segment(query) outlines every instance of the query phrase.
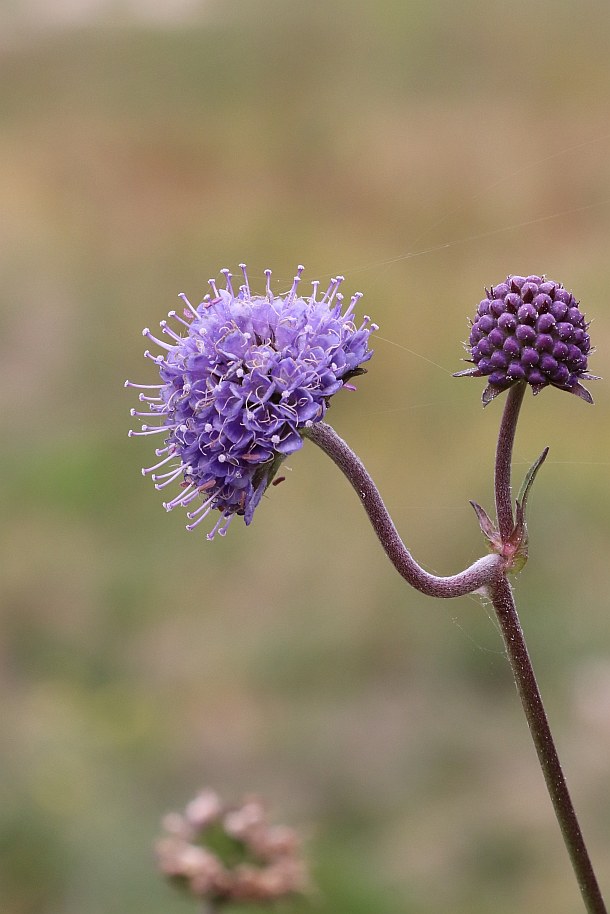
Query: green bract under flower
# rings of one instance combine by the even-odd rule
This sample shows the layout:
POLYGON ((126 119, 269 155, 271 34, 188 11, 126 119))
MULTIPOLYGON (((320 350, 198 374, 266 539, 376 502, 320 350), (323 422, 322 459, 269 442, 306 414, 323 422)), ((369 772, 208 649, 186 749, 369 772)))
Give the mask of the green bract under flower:
POLYGON ((215 508, 221 515, 208 538, 224 533, 236 513, 250 523, 257 505, 285 457, 300 448, 308 428, 324 417, 331 397, 365 369, 361 367, 373 354, 368 347, 370 334, 377 328, 366 316, 358 327, 353 319, 360 292, 354 295, 345 309, 339 288, 344 277, 336 277, 319 299, 317 281, 310 296, 297 294, 303 267, 299 267, 290 291, 274 296, 270 286, 271 271, 266 271, 266 295, 253 295, 245 268, 241 265, 244 282, 235 293, 230 272, 223 269, 227 287, 219 290, 214 281, 210 281, 212 292, 195 308, 183 295, 184 313, 169 312, 176 329, 163 320, 160 325, 168 341, 155 338, 147 328, 142 332, 164 351, 162 355, 144 354, 158 366, 160 385, 127 385, 142 388, 140 396, 146 411, 131 411, 145 421, 141 430, 130 435, 164 435, 164 445, 155 452, 162 460, 142 472, 152 474, 157 490, 179 480, 182 491, 164 505, 168 511, 178 506, 188 507, 189 529, 193 529, 215 508))

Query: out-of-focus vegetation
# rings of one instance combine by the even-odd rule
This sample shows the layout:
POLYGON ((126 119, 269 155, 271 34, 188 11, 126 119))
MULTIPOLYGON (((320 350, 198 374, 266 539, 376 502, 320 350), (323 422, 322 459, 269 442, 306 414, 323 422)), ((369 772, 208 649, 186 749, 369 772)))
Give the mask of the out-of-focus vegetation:
MULTIPOLYGON (((146 4, 82 5, 90 13, 70 22, 69 5, 57 5, 60 24, 33 2, 11 5, 0 53, 2 444, 0 895, 4 914, 179 914, 195 908, 156 878, 151 849, 160 816, 209 783, 226 796, 258 791, 278 818, 305 830, 320 888, 313 909, 334 914, 524 914, 539 909, 571 914, 581 905, 493 622, 476 598, 439 604, 408 590, 386 562, 346 481, 310 444, 292 458, 288 482, 270 494, 248 530, 236 521, 225 541, 185 532, 179 511, 165 516, 159 494, 138 474, 153 450, 146 439, 127 440, 133 396, 122 388, 123 378, 154 381, 139 329, 163 318, 182 290, 197 301, 211 275, 244 259, 255 277, 270 265, 281 290, 304 262, 309 280, 343 272, 381 328, 367 378, 334 402, 329 418, 376 476, 401 531, 419 559, 441 574, 460 569, 484 549, 467 499, 491 505, 491 467, 501 401, 480 409, 481 382, 451 379, 481 289, 513 272, 544 272, 573 289, 593 323, 592 371, 609 377, 610 126, 608 122, 610 9, 604 0, 452 2, 448 0, 213 0, 184 6, 185 18, 142 15, 146 4)), ((596 383, 594 408, 551 389, 527 401, 515 449, 520 473, 547 443, 552 448, 531 503, 531 561, 517 583, 519 606, 577 807, 602 884, 610 893, 610 569, 610 398, 605 382, 596 383)))

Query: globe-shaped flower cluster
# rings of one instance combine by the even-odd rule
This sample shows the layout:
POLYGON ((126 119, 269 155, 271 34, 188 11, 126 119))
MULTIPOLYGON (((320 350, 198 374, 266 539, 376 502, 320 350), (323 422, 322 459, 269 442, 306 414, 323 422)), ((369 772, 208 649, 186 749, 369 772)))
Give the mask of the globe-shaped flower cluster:
POLYGON ((333 279, 323 296, 317 297, 319 283, 314 282, 311 296, 297 294, 303 267, 299 267, 291 289, 283 295, 271 292, 271 271, 267 270, 266 295, 252 295, 245 266, 241 264, 243 283, 235 293, 230 272, 223 269, 227 288, 221 289, 210 279, 211 293, 195 308, 183 295, 184 313, 169 312, 179 329, 178 333, 162 320, 161 327, 169 342, 155 338, 147 328, 142 333, 163 349, 164 355, 144 354, 157 365, 162 383, 155 385, 126 384, 142 389, 139 398, 145 405, 145 412, 131 411, 145 423, 131 435, 164 435, 164 446, 155 451, 161 462, 141 471, 151 475, 158 490, 180 480, 181 492, 164 506, 168 511, 178 506, 188 507, 189 529, 193 529, 215 508, 221 515, 208 538, 225 533, 233 517, 240 514, 248 525, 263 495, 286 456, 301 448, 307 429, 324 417, 331 397, 364 369, 360 366, 370 358, 369 336, 377 327, 367 316, 357 328, 353 315, 361 293, 355 294, 345 309, 339 288, 343 277, 333 279))
POLYGON ((474 368, 459 372, 458 376, 486 376, 489 384, 482 395, 485 404, 518 381, 526 381, 536 394, 549 385, 575 394, 592 403, 591 395, 580 383, 581 379, 594 379, 587 371, 588 357, 591 347, 587 323, 573 295, 560 284, 535 275, 507 277, 506 281, 492 288, 480 303, 473 321, 467 346, 474 368))

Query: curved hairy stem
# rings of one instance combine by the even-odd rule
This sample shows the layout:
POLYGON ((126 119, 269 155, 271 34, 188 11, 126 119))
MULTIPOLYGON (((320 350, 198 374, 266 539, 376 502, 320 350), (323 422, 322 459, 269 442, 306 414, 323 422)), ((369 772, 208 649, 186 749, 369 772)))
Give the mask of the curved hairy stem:
POLYGON ((398 572, 415 588, 426 595, 442 598, 450 598, 464 595, 490 586, 501 573, 502 558, 497 555, 487 555, 456 575, 441 577, 430 574, 417 563, 401 539, 377 488, 361 461, 337 433, 326 423, 318 422, 308 432, 307 437, 324 451, 335 463, 344 474, 355 490, 387 555, 398 572))
MULTIPOLYGON (((333 429, 325 423, 316 423, 306 435, 329 456, 344 474, 356 492, 387 555, 396 569, 407 582, 424 594, 442 598, 456 597, 482 589, 491 597, 501 628, 508 657, 548 789, 588 914, 607 914, 562 770, 513 599, 512 591, 505 572, 510 565, 503 556, 495 553, 480 559, 458 574, 447 577, 439 577, 426 572, 415 560, 400 537, 376 486, 361 461, 333 429)), ((510 388, 501 424, 496 457, 496 502, 499 531, 503 542, 508 542, 515 526, 511 501, 510 468, 517 420, 525 388, 523 383, 510 388)), ((530 473, 532 478, 546 451, 530 473)), ((532 484, 528 477, 527 488, 532 484)))

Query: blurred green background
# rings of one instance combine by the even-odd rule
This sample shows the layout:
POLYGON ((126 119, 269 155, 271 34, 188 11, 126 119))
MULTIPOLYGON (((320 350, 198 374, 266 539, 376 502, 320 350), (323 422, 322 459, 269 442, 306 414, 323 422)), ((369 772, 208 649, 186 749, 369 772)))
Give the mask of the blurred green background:
MULTIPOLYGON (((312 910, 337 914, 522 914, 542 909, 569 914, 582 908, 490 611, 474 598, 438 604, 404 587, 379 548, 352 491, 330 462, 310 444, 292 458, 288 482, 271 492, 249 529, 236 521, 226 539, 207 543, 203 527, 188 535, 181 512, 164 515, 160 494, 140 474, 153 450, 147 439, 127 440, 133 392, 122 390, 123 379, 154 382, 139 330, 165 317, 181 290, 197 301, 220 268, 247 261, 254 283, 268 265, 281 291, 304 262, 307 280, 344 272, 346 292, 364 291, 364 308, 381 326, 373 360, 355 395, 338 396, 328 417, 376 477, 401 532, 419 560, 440 574, 459 570, 484 550, 468 498, 491 507, 491 469, 501 401, 480 409, 481 382, 455 380, 468 323, 484 287, 512 273, 543 272, 572 288, 594 326, 593 372, 609 377, 610 309, 607 290, 610 237, 610 8, 606 0, 478 0, 256 0, 5 2, 0 9, 0 243, 3 404, 0 665, 0 897, 4 914, 183 914, 196 908, 156 877, 152 849, 161 816, 209 784, 231 799, 253 791, 265 797, 274 818, 303 829, 319 888, 312 910)), ((594 408, 551 389, 526 402, 516 444, 517 474, 548 444, 552 449, 531 501, 531 561, 516 583, 519 607, 572 792, 602 885, 610 893, 610 597, 610 400, 607 383, 597 382, 594 408)))

